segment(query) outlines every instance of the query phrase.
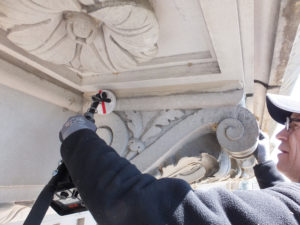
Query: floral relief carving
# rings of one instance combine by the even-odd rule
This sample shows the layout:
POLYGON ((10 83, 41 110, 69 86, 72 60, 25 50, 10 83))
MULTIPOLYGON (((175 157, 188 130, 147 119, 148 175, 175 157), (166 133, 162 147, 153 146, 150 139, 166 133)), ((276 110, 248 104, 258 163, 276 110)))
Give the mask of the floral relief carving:
POLYGON ((201 180, 211 176, 216 172, 217 172, 219 168, 219 164, 216 158, 207 153, 202 153, 200 156, 196 157, 185 157, 180 159, 176 164, 172 164, 165 167, 161 169, 161 176, 159 177, 165 177, 180 178, 185 180, 190 183, 197 182, 201 180))
POLYGON ((247 129, 251 124, 255 127, 256 122, 248 112, 244 108, 238 107, 230 107, 216 110, 212 109, 204 110, 174 110, 148 111, 120 111, 113 113, 106 117, 96 117, 96 124, 98 128, 97 134, 102 138, 110 145, 115 148, 120 155, 132 161, 138 168, 159 178, 164 177, 172 177, 181 178, 192 184, 197 183, 205 184, 217 182, 253 178, 253 173, 252 167, 255 165, 255 159, 252 155, 248 155, 249 149, 248 143, 255 145, 255 142, 240 142, 243 132, 240 132, 240 126, 236 126, 237 120, 243 124, 244 132, 255 129, 247 129), (232 155, 232 148, 224 148, 222 144, 229 135, 231 141, 240 143, 232 155), (242 152, 243 157, 235 157, 235 155, 241 155, 242 152), (218 134, 221 130, 224 135, 218 134), (246 150, 247 154, 243 154, 246 150))
POLYGON ((107 1, 77 0, 53 0, 49 1, 43 0, 17 0, 15 1, 5 0, 0 1, 0 20, 1 28, 7 32, 7 38, 20 47, 32 54, 44 60, 57 64, 63 64, 76 71, 87 74, 100 72, 105 73, 123 71, 134 67, 139 63, 147 61, 153 58, 157 54, 158 28, 158 24, 152 8, 147 0, 111 0, 107 1))
POLYGON ((162 110, 164 111, 150 112, 146 112, 126 111, 123 116, 128 128, 132 134, 129 140, 128 145, 128 153, 126 157, 129 159, 135 158, 134 157, 139 154, 153 143, 164 133, 169 129, 177 122, 181 121, 187 114, 181 110, 162 110))
POLYGON ((150 140, 154 138, 163 131, 164 127, 168 126, 171 122, 179 119, 183 117, 184 116, 184 112, 180 110, 168 110, 164 111, 155 118, 152 125, 144 134, 142 138, 143 141, 147 142, 147 140, 152 141, 150 140))

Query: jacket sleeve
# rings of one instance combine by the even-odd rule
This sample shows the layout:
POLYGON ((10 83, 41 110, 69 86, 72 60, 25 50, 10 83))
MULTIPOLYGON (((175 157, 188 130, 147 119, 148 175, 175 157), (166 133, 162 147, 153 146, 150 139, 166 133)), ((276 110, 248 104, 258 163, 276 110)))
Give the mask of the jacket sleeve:
POLYGON ((300 219, 299 210, 300 197, 286 197, 286 193, 292 196, 300 190, 298 186, 293 189, 283 189, 281 194, 275 190, 246 192, 230 192, 223 189, 213 189, 205 191, 193 191, 188 183, 182 180, 169 178, 157 179, 147 174, 143 174, 133 165, 128 161, 120 156, 93 132, 89 130, 81 130, 72 134, 62 143, 61 154, 74 183, 78 188, 83 200, 97 222, 102 225, 164 225, 221 224, 298 224, 296 219, 300 219), (287 200, 290 206, 286 205, 287 200))
POLYGON ((261 189, 262 189, 275 186, 277 184, 285 181, 283 177, 279 172, 276 167, 276 166, 272 160, 270 160, 263 163, 259 164, 257 164, 254 168, 254 172, 259 185, 261 189))

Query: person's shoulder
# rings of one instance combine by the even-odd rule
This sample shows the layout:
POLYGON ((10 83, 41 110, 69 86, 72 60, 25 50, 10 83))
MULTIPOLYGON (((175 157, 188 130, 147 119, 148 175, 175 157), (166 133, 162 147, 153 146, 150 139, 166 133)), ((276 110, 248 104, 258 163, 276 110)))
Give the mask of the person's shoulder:
POLYGON ((264 189, 267 192, 272 192, 272 195, 289 197, 290 198, 298 202, 299 205, 300 203, 300 194, 299 196, 300 190, 300 183, 290 182, 281 182, 272 187, 264 189))
POLYGON ((271 189, 286 189, 298 191, 300 190, 300 183, 293 182, 289 182, 285 181, 287 182, 281 182, 276 185, 275 186, 270 188, 271 189))

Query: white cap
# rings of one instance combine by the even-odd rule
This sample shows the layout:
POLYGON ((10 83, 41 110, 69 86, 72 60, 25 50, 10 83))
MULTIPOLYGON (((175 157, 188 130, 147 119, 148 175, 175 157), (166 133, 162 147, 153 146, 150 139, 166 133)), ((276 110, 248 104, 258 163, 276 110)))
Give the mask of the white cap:
POLYGON ((287 117, 290 117, 292 113, 300 113, 300 97, 297 98, 299 99, 294 98, 296 97, 273 94, 267 94, 266 100, 267 106, 269 113, 274 120, 281 124, 285 123, 287 117))

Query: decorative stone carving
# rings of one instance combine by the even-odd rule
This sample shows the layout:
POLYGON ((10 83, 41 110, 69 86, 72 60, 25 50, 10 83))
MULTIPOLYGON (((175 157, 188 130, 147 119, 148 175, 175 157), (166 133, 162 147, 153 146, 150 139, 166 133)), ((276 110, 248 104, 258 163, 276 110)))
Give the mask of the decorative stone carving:
POLYGON ((180 120, 184 116, 184 112, 180 110, 163 110, 165 111, 150 112, 146 112, 126 111, 124 115, 125 115, 125 119, 128 127, 132 134, 132 136, 129 141, 127 158, 131 159, 139 154, 153 143, 164 133, 173 126, 175 122, 180 120))
POLYGON ((258 128, 254 117, 247 109, 240 107, 227 107, 226 108, 195 110, 173 110, 151 111, 119 111, 107 116, 96 117, 99 135, 103 138, 115 148, 120 154, 133 162, 140 170, 154 175, 159 178, 162 177, 176 177, 184 179, 189 183, 200 182, 204 183, 220 181, 230 179, 239 179, 242 177, 252 177, 254 173, 250 171, 254 164, 255 160, 253 156, 247 157, 252 153, 255 146, 258 133, 258 128), (224 144, 224 138, 229 139, 230 139, 230 145, 224 144), (245 135, 249 135, 247 141, 242 141, 245 135), (226 150, 223 146, 227 146, 226 150))
POLYGON ((185 180, 190 183, 194 183, 211 176, 219 169, 219 164, 216 158, 215 158, 211 155, 207 153, 203 153, 198 157, 185 157, 180 159, 176 165, 170 165, 166 167, 162 168, 162 175, 158 177, 160 178, 165 177, 180 178, 185 180))
POLYGON ((100 1, 78 0, 53 0, 49 1, 43 0, 17 0, 15 1, 5 0, 0 1, 0 23, 3 29, 6 30, 8 39, 20 47, 32 54, 44 60, 57 64, 62 64, 82 73, 86 73, 90 72, 95 73, 99 72, 104 73, 123 71, 134 67, 139 63, 147 61, 153 58, 157 54, 158 28, 158 24, 152 8, 147 0, 113 0, 100 1))
POLYGON ((257 122, 254 116, 246 109, 240 108, 236 113, 235 118, 227 118, 221 121, 218 125, 216 133, 219 142, 222 147, 232 156, 238 158, 245 158, 252 154, 255 150, 257 146, 259 130, 257 122))
POLYGON ((114 148, 120 155, 130 159, 141 153, 158 139, 162 135, 170 129, 176 124, 191 114, 193 111, 188 110, 184 111, 180 110, 162 110, 164 111, 146 112, 141 112, 131 111, 112 113, 105 116, 95 115, 95 119, 97 128, 97 133, 106 143, 114 148))
POLYGON ((199 183, 203 184, 207 184, 211 183, 218 182, 233 180, 239 180, 243 178, 248 179, 253 178, 254 176, 253 166, 255 165, 255 159, 252 155, 248 158, 242 159, 231 158, 231 156, 225 151, 221 151, 220 155, 218 159, 219 166, 219 170, 210 177, 206 177, 206 179, 202 179, 199 183))
POLYGON ((28 207, 24 205, 12 203, 2 203, 0 206, 0 224, 8 224, 13 221, 15 222, 19 220, 20 221, 28 215, 30 211, 30 207, 28 207))
POLYGON ((218 156, 219 170, 211 177, 201 182, 204 183, 210 183, 212 182, 225 180, 229 178, 232 171, 232 166, 231 159, 227 152, 223 151, 221 151, 219 157, 218 156))
POLYGON ((115 149, 118 153, 119 154, 124 157, 126 154, 126 152, 128 141, 129 136, 128 131, 124 123, 118 115, 114 113, 112 113, 106 116, 95 115, 95 123, 97 127, 97 134, 109 145, 115 149))

